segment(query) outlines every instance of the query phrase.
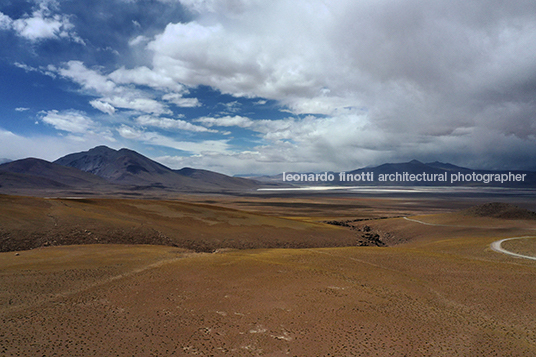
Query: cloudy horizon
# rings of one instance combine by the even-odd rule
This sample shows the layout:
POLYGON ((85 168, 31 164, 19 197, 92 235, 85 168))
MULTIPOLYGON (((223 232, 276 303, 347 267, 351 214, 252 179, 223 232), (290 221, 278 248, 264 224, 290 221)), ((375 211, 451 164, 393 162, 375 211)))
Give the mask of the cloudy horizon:
POLYGON ((536 169, 536 3, 528 1, 348 1, 172 0, 98 0, 86 3, 55 0, 5 1, 0 6, 0 158, 17 159, 30 156, 53 160, 69 153, 86 150, 99 145, 133 149, 172 168, 192 167, 230 174, 273 174, 285 171, 342 171, 389 162, 438 161, 479 169, 536 169))

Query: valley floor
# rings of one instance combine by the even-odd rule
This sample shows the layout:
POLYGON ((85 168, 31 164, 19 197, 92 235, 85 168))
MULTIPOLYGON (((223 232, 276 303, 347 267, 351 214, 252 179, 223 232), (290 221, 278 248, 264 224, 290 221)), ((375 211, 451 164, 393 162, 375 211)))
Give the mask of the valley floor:
MULTIPOLYGON (((536 356, 536 261, 501 254, 490 249, 491 242, 510 237, 535 235, 536 224, 531 221, 465 217, 439 211, 435 214, 411 216, 412 221, 401 218, 366 221, 373 229, 391 231, 401 239, 391 247, 329 247, 282 249, 220 249, 207 254, 173 246, 100 244, 47 247, 22 251, 0 253, 0 355, 13 356, 304 356, 536 356)), ((525 252, 536 251, 535 239, 510 247, 525 252)), ((295 214, 293 220, 307 222, 295 214)))

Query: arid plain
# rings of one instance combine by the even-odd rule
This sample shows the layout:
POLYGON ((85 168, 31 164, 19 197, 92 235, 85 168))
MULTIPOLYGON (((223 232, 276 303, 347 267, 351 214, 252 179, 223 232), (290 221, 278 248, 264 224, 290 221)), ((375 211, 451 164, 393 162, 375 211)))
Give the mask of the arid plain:
POLYGON ((0 237, 3 251, 0 255, 0 355, 11 356, 479 356, 536 356, 536 260, 517 258, 491 250, 490 243, 512 237, 528 237, 504 243, 503 248, 532 257, 536 254, 536 221, 530 212, 507 205, 482 205, 469 209, 475 202, 467 200, 423 198, 365 198, 322 195, 297 197, 201 195, 185 195, 163 200, 99 199, 70 199, 0 196, 0 237))

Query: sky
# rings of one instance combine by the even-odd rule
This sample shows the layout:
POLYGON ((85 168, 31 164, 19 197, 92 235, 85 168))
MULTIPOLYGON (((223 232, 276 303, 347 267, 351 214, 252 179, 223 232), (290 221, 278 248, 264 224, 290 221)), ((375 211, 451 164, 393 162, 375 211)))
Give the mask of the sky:
POLYGON ((172 168, 192 167, 230 174, 274 174, 286 171, 343 171, 390 162, 404 162, 416 159, 425 162, 439 161, 479 169, 536 169, 536 2, 532 0, 390 0, 270 0, 0 0, 0 158, 15 159, 34 157, 51 160, 100 145, 135 150, 172 168))

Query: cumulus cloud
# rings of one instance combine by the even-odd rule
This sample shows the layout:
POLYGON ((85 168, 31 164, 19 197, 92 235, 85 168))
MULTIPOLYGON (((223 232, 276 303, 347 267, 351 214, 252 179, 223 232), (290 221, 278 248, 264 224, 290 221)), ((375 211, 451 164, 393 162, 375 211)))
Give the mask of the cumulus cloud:
POLYGON ((190 108, 197 107, 201 106, 201 104, 197 98, 185 98, 182 93, 169 93, 162 96, 162 99, 172 103, 179 107, 188 107, 190 108))
MULTIPOLYGON (((162 103, 152 98, 150 93, 125 85, 119 85, 126 83, 131 83, 123 76, 124 72, 111 76, 107 76, 96 70, 87 68, 81 61, 70 61, 56 71, 62 76, 70 79, 79 84, 90 94, 101 96, 98 101, 92 101, 92 105, 100 110, 105 108, 104 112, 109 112, 112 107, 119 108, 136 110, 141 112, 159 114, 171 113, 169 109, 162 103), (114 78, 119 82, 115 83, 114 78)), ((140 78, 137 82, 145 84, 147 79, 140 78)), ((145 71, 141 70, 142 74, 145 71)))
POLYGON ((443 111, 434 114, 437 106, 422 107, 422 102, 447 100, 451 105, 467 94, 485 95, 491 84, 512 76, 514 71, 525 73, 536 70, 527 55, 520 57, 510 55, 534 47, 534 20, 523 7, 502 8, 510 18, 501 18, 499 10, 488 11, 489 19, 482 18, 481 10, 490 5, 456 2, 456 6, 442 2, 407 1, 397 3, 385 2, 369 3, 345 1, 328 4, 322 1, 304 1, 265 3, 238 2, 243 12, 231 12, 237 16, 229 22, 225 14, 213 10, 228 7, 229 1, 188 1, 187 5, 200 12, 198 20, 190 23, 170 24, 148 47, 155 52, 154 67, 180 82, 190 85, 208 85, 232 94, 264 97, 279 100, 298 113, 330 113, 333 109, 348 106, 364 106, 373 110, 379 121, 391 113, 382 109, 392 104, 398 107, 400 102, 420 105, 419 118, 407 107, 393 121, 404 119, 418 121, 423 119, 440 121, 450 114, 443 111))
POLYGON ((7 30, 11 29, 13 24, 13 20, 8 16, 1 12, 0 13, 0 30, 7 30))
POLYGON ((195 142, 193 141, 179 141, 164 135, 154 132, 137 129, 123 124, 117 131, 124 138, 139 141, 147 144, 167 147, 197 155, 208 155, 221 154, 229 152, 230 148, 227 140, 207 140, 195 142))
POLYGON ((94 91, 94 93, 108 95, 113 94, 117 87, 116 87, 115 83, 97 71, 87 68, 82 61, 69 61, 62 67, 57 69, 57 72, 62 76, 70 79, 81 85, 86 90, 94 91))
POLYGON ((7 30, 12 29, 20 36, 31 41, 37 41, 47 39, 56 39, 65 38, 80 43, 85 42, 77 35, 71 22, 69 16, 55 12, 58 5, 56 1, 40 1, 34 8, 33 13, 24 15, 20 18, 14 19, 0 12, 0 29, 7 30))
POLYGON ((135 86, 145 86, 162 91, 167 91, 162 96, 162 100, 172 103, 179 107, 197 107, 201 105, 197 98, 184 97, 182 96, 189 93, 188 89, 183 85, 164 75, 145 67, 138 67, 129 70, 123 67, 107 75, 102 73, 98 70, 88 68, 81 61, 70 61, 54 70, 62 76, 72 80, 80 85, 88 94, 100 96, 100 99, 91 101, 90 104, 97 109, 109 114, 113 114, 117 108, 130 109, 146 113, 157 114, 171 114, 172 112, 165 103, 157 99, 156 95, 145 90, 136 88, 135 86))
POLYGON ((88 117, 84 113, 77 111, 68 111, 60 112, 56 110, 52 110, 45 113, 41 118, 42 121, 55 127, 56 129, 73 133, 84 133, 91 129, 95 128, 96 124, 88 117))
POLYGON ((84 112, 73 110, 58 111, 56 110, 41 112, 39 119, 42 122, 52 126, 56 129, 62 132, 66 132, 65 137, 70 141, 78 141, 83 142, 101 140, 109 142, 116 142, 110 129, 103 126, 93 120, 84 112))
POLYGON ((230 127, 233 126, 244 128, 247 128, 253 125, 254 121, 246 117, 238 116, 230 117, 232 116, 227 116, 223 117, 216 118, 212 117, 205 117, 194 120, 208 126, 230 127))
POLYGON ((145 85, 157 89, 166 90, 170 90, 178 92, 185 92, 185 87, 176 82, 171 78, 161 73, 152 70, 145 66, 141 66, 133 69, 127 69, 123 67, 111 73, 108 77, 117 84, 128 84, 145 85))
POLYGON ((521 1, 424 1, 420 0, 359 2, 349 0, 333 2, 299 0, 290 2, 282 0, 267 2, 248 0, 181 0, 196 16, 192 22, 170 24, 147 45, 154 53, 153 62, 154 70, 189 86, 207 85, 234 96, 257 97, 275 100, 288 107, 292 114, 315 114, 315 117, 264 122, 240 117, 201 118, 197 121, 208 126, 242 127, 261 133, 264 140, 291 140, 297 145, 284 153, 310 151, 325 163, 349 150, 355 164, 367 161, 440 155, 464 160, 444 143, 448 142, 457 150, 482 154, 491 162, 499 162, 478 147, 483 146, 494 153, 494 141, 512 145, 499 145, 504 152, 503 158, 524 155, 521 146, 533 147, 536 133, 535 121, 536 67, 532 53, 536 45, 536 3, 521 1), (272 129, 277 124, 287 128, 272 129))
POLYGON ((183 130, 197 132, 210 132, 214 133, 218 131, 214 130, 208 129, 206 127, 195 125, 183 120, 158 117, 151 116, 145 115, 146 116, 141 116, 136 119, 137 123, 144 126, 151 126, 171 130, 183 130))
POLYGON ((98 100, 92 100, 94 101, 90 101, 90 105, 99 110, 110 115, 113 115, 115 112, 115 106, 114 108, 111 104, 98 100))

